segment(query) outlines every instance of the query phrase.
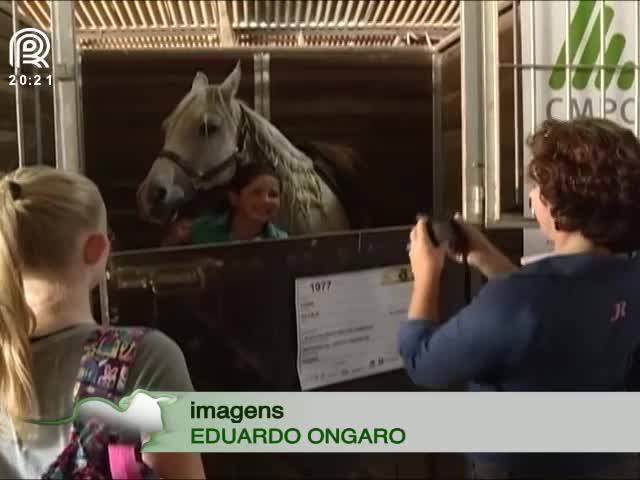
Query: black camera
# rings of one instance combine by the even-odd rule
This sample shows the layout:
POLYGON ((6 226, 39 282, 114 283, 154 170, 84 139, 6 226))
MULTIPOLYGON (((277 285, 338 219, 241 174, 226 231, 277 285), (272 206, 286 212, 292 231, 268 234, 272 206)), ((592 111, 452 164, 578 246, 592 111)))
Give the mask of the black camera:
POLYGON ((442 244, 447 244, 450 249, 455 253, 465 253, 467 249, 466 240, 462 227, 456 222, 453 216, 443 217, 429 217, 421 213, 417 218, 426 220, 425 225, 429 236, 434 245, 438 246, 442 244))

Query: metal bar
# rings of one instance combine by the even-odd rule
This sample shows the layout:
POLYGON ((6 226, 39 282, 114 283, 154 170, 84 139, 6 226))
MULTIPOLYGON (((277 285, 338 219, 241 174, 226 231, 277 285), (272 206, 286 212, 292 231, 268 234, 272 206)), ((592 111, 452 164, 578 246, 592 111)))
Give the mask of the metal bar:
POLYGON ((433 105, 432 128, 432 179, 433 211, 436 216, 445 214, 446 201, 445 197, 446 171, 447 162, 442 157, 442 145, 443 141, 442 134, 442 53, 436 53, 432 55, 432 97, 433 105))
POLYGON ((228 14, 226 2, 222 0, 218 0, 216 3, 218 9, 217 13, 218 23, 218 36, 220 45, 224 47, 230 47, 235 45, 235 37, 228 14))
POLYGON ((412 0, 406 9, 405 14, 401 22, 402 25, 406 25, 409 21, 409 19, 414 11, 415 10, 417 10, 417 4, 416 0, 412 0))
POLYGON ((403 13, 405 5, 406 5, 406 0, 401 0, 399 4, 398 4, 394 15, 391 21, 392 24, 397 25, 398 22, 401 14, 403 13))
POLYGON ((262 54, 262 79, 263 101, 263 106, 264 110, 263 115, 267 120, 271 120, 270 99, 270 53, 267 52, 262 54))
POLYGON ((386 8, 385 13, 383 17, 382 22, 384 25, 388 25, 388 23, 392 13, 393 13, 393 9, 394 3, 390 1, 386 2, 386 8))
POLYGON ((306 2, 305 5, 305 22, 304 20, 305 27, 309 27, 310 26, 312 11, 312 2, 306 2))
POLYGON ((189 25, 187 13, 183 2, 181 1, 182 2, 178 2, 178 11, 180 12, 181 22, 182 26, 186 26, 185 27, 189 25))
MULTIPOLYGON (((15 90, 16 114, 16 132, 18 152, 18 168, 25 166, 25 151, 23 125, 23 113, 22 94, 20 78, 21 72, 20 57, 17 55, 18 41, 11 42, 11 48, 14 49, 14 57, 15 90)), ((17 0, 12 0, 11 4, 12 8, 12 20, 13 36, 20 30, 19 16, 17 0)))
POLYGON ((413 17, 409 23, 407 23, 411 26, 412 26, 417 24, 421 16, 422 15, 429 4, 429 2, 424 0, 419 3, 418 7, 415 12, 413 17))
POLYGON ((367 1, 363 0, 358 0, 355 13, 354 16, 354 25, 358 25, 361 21, 361 18, 362 12, 367 1))
POLYGON ((565 11, 566 15, 565 26, 565 36, 566 40, 565 57, 565 64, 567 64, 565 71, 566 85, 566 116, 567 120, 571 120, 572 115, 571 106, 571 64, 570 66, 571 60, 570 54, 571 48, 570 42, 571 38, 570 31, 570 0, 566 0, 566 7, 565 11))
POLYGON ((77 124, 79 152, 79 159, 80 171, 84 172, 86 170, 85 153, 84 121, 82 87, 83 89, 82 72, 82 66, 81 68, 82 57, 81 52, 77 52, 76 57, 76 68, 75 70, 77 86, 76 90, 77 96, 76 95, 77 106, 78 124, 77 124))
MULTIPOLYGON (((50 10, 48 13, 42 4, 41 3, 37 3, 35 4, 38 10, 42 13, 45 24, 42 26, 44 27, 44 25, 50 25, 51 20, 50 15, 50 10)), ((45 29, 47 29, 46 28, 42 28, 45 29)))
POLYGON ((161 20, 162 24, 162 26, 166 28, 168 25, 167 17, 167 13, 165 10, 166 6, 164 1, 159 1, 158 3, 157 1, 157 6, 161 20))
MULTIPOLYGON (((600 25, 600 52, 601 64, 605 64, 605 34, 604 30, 605 4, 605 0, 601 0, 600 25)), ((599 68, 600 88, 600 99, 601 115, 604 119, 606 117, 605 100, 605 80, 604 76, 605 72, 604 68, 599 68)))
POLYGON ((333 22, 332 22, 335 27, 337 27, 342 23, 341 21, 341 17, 343 1, 342 0, 338 0, 336 6, 333 17, 333 22))
MULTIPOLYGON (((44 22, 41 18, 39 13, 37 13, 30 3, 25 2, 23 5, 29 13, 29 17, 30 15, 36 22, 42 29, 45 24, 45 20, 44 22)), ((13 11, 13 1, 15 0, 12 0, 12 13, 13 11)), ((20 6, 18 6, 18 10, 20 10, 20 6)), ((25 16, 27 15, 22 15, 25 16)))
POLYGON ((297 0, 295 4, 295 13, 294 18, 295 18, 294 22, 296 26, 296 27, 300 27, 301 22, 300 19, 301 19, 302 3, 300 0, 297 0))
MULTIPOLYGON (((532 95, 530 95, 531 128, 535 129, 537 122, 537 104, 536 100, 537 98, 536 91, 537 93, 536 82, 536 68, 534 67, 536 63, 536 53, 535 10, 536 4, 535 0, 531 0, 531 13, 529 18, 530 22, 529 29, 531 37, 530 45, 531 51, 530 55, 532 68, 530 70, 530 80, 532 95)), ((527 212, 529 217, 534 216, 530 206, 527 198, 523 198, 523 205, 529 205, 527 212)), ((525 197, 528 197, 529 191, 525 192, 525 197)), ((533 132, 525 132, 528 134, 533 132)), ((568 82, 571 79, 567 79, 568 82)))
POLYGON ((88 22, 89 23, 91 28, 95 29, 96 25, 93 18, 82 0, 79 0, 78 3, 88 22))
POLYGON ((465 1, 462 5, 461 20, 461 111, 462 125, 462 175, 463 214, 464 218, 474 223, 482 223, 484 219, 484 165, 483 156, 484 152, 483 137, 484 128, 483 107, 483 78, 481 67, 483 55, 482 42, 482 2, 465 1))
POLYGON ((364 18, 360 24, 362 24, 366 25, 370 23, 372 13, 374 12, 374 8, 376 7, 376 2, 374 2, 370 0, 368 0, 367 10, 366 10, 364 18))
POLYGON ((499 72, 498 63, 499 59, 498 4, 494 2, 481 2, 483 30, 482 34, 483 61, 484 67, 482 111, 484 115, 484 140, 485 194, 486 198, 485 211, 485 225, 492 225, 499 222, 501 218, 502 203, 501 197, 500 121, 499 72))
POLYGON ((382 0, 380 0, 376 2, 371 2, 377 5, 377 7, 371 23, 375 23, 374 24, 378 22, 378 19, 381 14, 383 10, 383 8, 386 2, 382 0))
POLYGON ((455 14, 456 1, 451 1, 449 5, 442 15, 437 23, 437 25, 445 25, 450 24, 451 20, 451 19, 455 14))
POLYGON ((525 229, 529 229, 539 227, 537 221, 533 218, 523 217, 519 215, 515 215, 504 213, 501 217, 500 221, 492 224, 486 224, 487 228, 491 228, 493 230, 497 230, 504 229, 508 230, 525 229))
POLYGON ((355 1, 353 0, 349 0, 347 3, 345 12, 344 17, 345 26, 346 25, 355 25, 355 19, 353 22, 351 19, 351 13, 353 9, 355 1))
POLYGON ((35 132, 36 160, 36 164, 40 165, 43 164, 43 145, 41 104, 40 85, 34 85, 34 118, 35 132))
POLYGON ((149 17, 150 17, 151 22, 153 27, 157 28, 158 27, 158 23, 156 15, 154 11, 154 5, 158 7, 159 11, 160 9, 162 4, 157 2, 151 2, 147 0, 146 0, 144 4, 149 17))
POLYGON ((95 2, 95 0, 91 0, 90 4, 93 12, 97 18, 98 22, 101 24, 102 28, 107 28, 107 24, 104 19, 100 11, 100 3, 95 2))
MULTIPOLYGON (((514 179, 515 189, 515 199, 516 205, 522 205, 521 174, 521 160, 520 149, 522 141, 520 130, 520 110, 519 106, 520 90, 520 76, 521 72, 516 69, 512 69, 513 73, 514 93, 513 97, 514 103, 514 143, 515 165, 514 179)), ((512 4, 513 20, 513 49, 514 63, 519 63, 519 53, 520 47, 519 40, 519 10, 517 0, 513 0, 512 4)))
POLYGON ((243 3, 243 20, 241 24, 248 25, 249 23, 248 4, 246 0, 244 0, 243 3))
POLYGON ((195 5, 193 1, 194 0, 189 0, 189 12, 191 13, 192 21, 192 26, 196 27, 199 23, 198 10, 195 5))
POLYGON ((53 68, 54 90, 54 104, 56 151, 56 166, 66 170, 81 171, 78 124, 79 125, 77 100, 78 96, 76 78, 76 55, 75 30, 73 10, 73 2, 69 0, 59 0, 52 3, 53 68))
POLYGON ((640 36, 639 32, 640 28, 640 2, 636 1, 635 4, 635 15, 636 19, 635 28, 635 71, 633 72, 635 77, 635 105, 636 109, 634 123, 634 130, 636 137, 640 136, 640 131, 639 127, 640 123, 640 81, 638 67, 640 64, 640 36))
POLYGON ((147 20, 145 15, 141 7, 140 2, 139 0, 135 0, 134 3, 135 8, 138 14, 143 28, 147 28, 148 26, 147 20))
POLYGON ((118 4, 118 0, 112 0, 112 5, 114 8, 123 28, 127 28, 127 24, 125 19, 121 12, 118 4))
POLYGON ((331 4, 327 2, 325 4, 326 7, 325 10, 324 22, 322 23, 326 26, 330 24, 329 19, 331 11, 331 4))
POLYGON ((107 327, 110 323, 110 313, 109 300, 107 279, 102 279, 99 284, 99 299, 100 303, 101 325, 107 327))
POLYGON ((171 1, 167 1, 166 5, 168 5, 172 23, 173 28, 174 27, 178 27, 179 25, 178 17, 174 8, 174 2, 171 1))
POLYGON ((110 23, 109 27, 113 29, 119 28, 116 21, 112 14, 111 10, 108 3, 104 3, 103 6, 110 23))
POLYGON ((137 22, 133 13, 129 5, 129 2, 124 2, 123 4, 128 17, 130 21, 130 26, 131 28, 135 28, 137 26, 138 22, 137 22))
MULTIPOLYGON (((316 5, 315 18, 315 26, 319 26, 320 24, 320 20, 322 15, 323 9, 323 5, 324 5, 322 1, 318 1, 316 5)), ((276 4, 277 6, 277 1, 276 4)))
POLYGON ((439 2, 433 0, 429 0, 427 9, 425 13, 420 22, 421 23, 423 24, 428 23, 433 23, 429 21, 429 20, 431 16, 431 13, 436 6, 439 2))
POLYGON ((260 51, 253 54, 254 66, 254 108, 257 113, 261 115, 264 109, 263 107, 262 94, 262 74, 261 70, 262 58, 260 51))
POLYGON ((436 25, 440 22, 438 22, 442 17, 443 12, 444 14, 444 8, 447 4, 448 3, 444 1, 440 1, 436 10, 433 15, 432 20, 428 22, 431 25, 436 25))
POLYGON ((210 15, 210 11, 206 8, 206 1, 202 0, 199 2, 203 23, 203 25, 208 28, 212 23, 210 15))
MULTIPOLYGON (((280 4, 281 2, 279 0, 275 2, 275 7, 274 20, 276 27, 280 26, 280 4)), ((235 8, 235 3, 234 5, 234 10, 235 8)))

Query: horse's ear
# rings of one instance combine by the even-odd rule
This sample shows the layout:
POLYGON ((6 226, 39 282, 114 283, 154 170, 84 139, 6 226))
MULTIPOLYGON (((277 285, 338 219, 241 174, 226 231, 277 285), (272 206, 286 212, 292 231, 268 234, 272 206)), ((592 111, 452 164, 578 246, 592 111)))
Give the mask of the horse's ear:
POLYGON ((225 98, 230 99, 236 96, 240 84, 241 78, 241 70, 240 61, 238 61, 234 69, 231 73, 223 82, 220 86, 220 88, 225 98))
POLYGON ((198 71, 195 76, 192 83, 192 90, 202 89, 206 88, 209 84, 209 81, 207 75, 202 72, 198 71))

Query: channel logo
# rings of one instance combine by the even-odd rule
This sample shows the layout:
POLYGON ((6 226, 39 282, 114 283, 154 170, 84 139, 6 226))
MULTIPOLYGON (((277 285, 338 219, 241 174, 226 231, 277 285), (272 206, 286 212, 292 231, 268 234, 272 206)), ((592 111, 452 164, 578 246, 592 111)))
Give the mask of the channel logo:
POLYGON ((51 48, 49 37, 43 31, 33 28, 25 28, 18 31, 11 37, 9 47, 9 62, 12 67, 30 64, 40 68, 49 68, 49 64, 46 60, 51 48))

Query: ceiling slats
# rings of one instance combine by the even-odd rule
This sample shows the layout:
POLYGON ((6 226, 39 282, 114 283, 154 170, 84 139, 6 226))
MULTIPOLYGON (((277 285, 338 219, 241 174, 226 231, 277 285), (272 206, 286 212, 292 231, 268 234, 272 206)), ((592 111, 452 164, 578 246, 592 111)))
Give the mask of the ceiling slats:
MULTIPOLYGON (((76 0, 75 14, 77 25, 77 35, 81 48, 211 48, 219 46, 220 28, 227 28, 219 22, 220 11, 226 11, 235 42, 236 46, 398 46, 409 44, 408 38, 425 45, 437 45, 437 41, 459 28, 460 0, 76 0)), ((29 17, 44 30, 50 30, 50 0, 23 0, 19 8, 22 15, 29 17)))

